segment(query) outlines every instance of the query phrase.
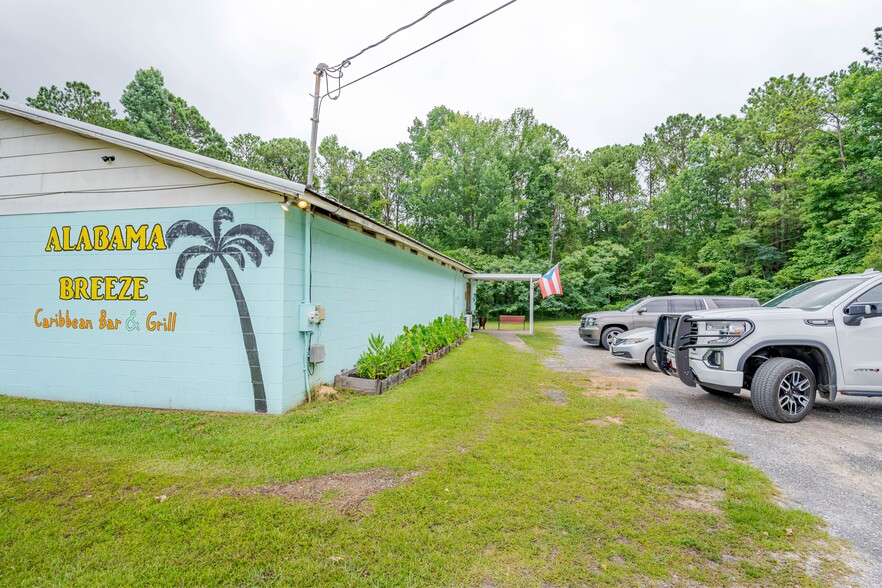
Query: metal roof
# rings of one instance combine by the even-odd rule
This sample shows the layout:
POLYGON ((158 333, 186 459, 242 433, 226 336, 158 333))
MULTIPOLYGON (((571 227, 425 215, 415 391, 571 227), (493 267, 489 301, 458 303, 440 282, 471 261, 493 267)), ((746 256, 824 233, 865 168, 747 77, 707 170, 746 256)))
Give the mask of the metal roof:
POLYGON ((4 100, 0 100, 0 111, 27 119, 38 124, 47 124, 86 137, 100 140, 149 155, 168 164, 209 173, 240 184, 276 193, 281 197, 293 196, 308 202, 313 209, 358 231, 377 238, 465 274, 474 274, 475 270, 458 261, 443 254, 392 228, 302 184, 151 141, 4 100))

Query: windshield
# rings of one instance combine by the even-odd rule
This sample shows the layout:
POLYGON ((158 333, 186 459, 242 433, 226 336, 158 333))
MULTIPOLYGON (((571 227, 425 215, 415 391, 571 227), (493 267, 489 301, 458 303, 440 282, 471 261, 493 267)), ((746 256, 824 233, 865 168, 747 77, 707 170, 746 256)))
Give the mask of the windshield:
POLYGON ((645 301, 649 297, 643 297, 629 304, 621 309, 620 308, 620 312, 625 312, 640 304, 645 301))
POLYGON ((763 306, 767 307, 790 308, 798 308, 808 310, 817 310, 829 304, 853 288, 865 281, 868 278, 853 278, 851 279, 844 279, 822 280, 803 284, 767 302, 763 306))

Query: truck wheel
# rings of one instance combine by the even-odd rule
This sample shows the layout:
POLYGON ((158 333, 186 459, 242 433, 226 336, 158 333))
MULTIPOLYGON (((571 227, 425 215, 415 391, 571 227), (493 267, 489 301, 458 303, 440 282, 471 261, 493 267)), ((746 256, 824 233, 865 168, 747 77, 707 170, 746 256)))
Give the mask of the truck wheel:
POLYGON ((657 372, 661 372, 658 364, 654 346, 648 349, 645 356, 645 365, 652 371, 657 372))
POLYGON ((604 349, 609 350, 611 346, 614 339, 620 334, 625 331, 619 327, 606 327, 602 332, 600 339, 600 343, 604 349))
POLYGON ((734 392, 730 392, 712 388, 699 383, 698 386, 703 390, 712 395, 720 397, 730 397, 736 394, 734 392))
POLYGON ((817 387, 815 375, 804 362, 792 359, 777 357, 768 360, 759 367, 754 375, 751 387, 751 401, 754 408, 759 414, 771 420, 786 423, 794 423, 802 420, 812 409, 815 400, 817 387))

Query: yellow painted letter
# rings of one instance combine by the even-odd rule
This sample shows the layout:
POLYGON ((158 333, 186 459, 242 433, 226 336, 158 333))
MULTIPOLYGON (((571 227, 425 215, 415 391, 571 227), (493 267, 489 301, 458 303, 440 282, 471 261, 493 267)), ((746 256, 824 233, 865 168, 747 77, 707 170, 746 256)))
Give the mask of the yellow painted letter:
POLYGON ((57 229, 53 226, 50 231, 45 251, 47 252, 54 251, 61 251, 62 249, 57 229))
POLYGON ((163 250, 167 249, 164 239, 162 228, 159 224, 155 224, 153 228, 150 240, 150 248, 157 250, 163 250))
POLYGON ((61 300, 71 300, 73 297, 73 282, 72 278, 68 277, 59 277, 60 290, 60 294, 59 296, 61 300))
POLYGON ((133 225, 126 225, 126 249, 130 250, 137 246, 137 249, 142 251, 148 249, 147 234, 148 225, 142 225, 136 229, 133 225))

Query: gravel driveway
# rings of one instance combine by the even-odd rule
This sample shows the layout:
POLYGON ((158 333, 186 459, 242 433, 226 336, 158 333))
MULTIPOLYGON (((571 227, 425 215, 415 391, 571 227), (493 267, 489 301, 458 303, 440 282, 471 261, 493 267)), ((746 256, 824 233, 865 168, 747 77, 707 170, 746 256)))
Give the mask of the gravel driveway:
POLYGON ((576 326, 556 327, 563 344, 558 350, 559 357, 545 362, 552 368, 570 371, 595 371, 600 375, 632 377, 645 384, 645 395, 667 404, 667 413, 683 427, 727 440, 735 451, 748 456, 752 464, 766 472, 793 506, 820 516, 828 523, 828 532, 851 541, 861 561, 851 563, 863 573, 863 581, 867 587, 882 586, 882 471, 882 399, 851 398, 841 397, 832 403, 819 398, 812 413, 802 423, 787 425, 765 420, 753 411, 748 391, 729 399, 714 397, 697 388, 689 388, 676 379, 652 372, 644 367, 614 361, 606 349, 588 346, 579 338, 576 326))

